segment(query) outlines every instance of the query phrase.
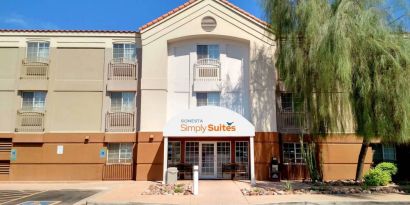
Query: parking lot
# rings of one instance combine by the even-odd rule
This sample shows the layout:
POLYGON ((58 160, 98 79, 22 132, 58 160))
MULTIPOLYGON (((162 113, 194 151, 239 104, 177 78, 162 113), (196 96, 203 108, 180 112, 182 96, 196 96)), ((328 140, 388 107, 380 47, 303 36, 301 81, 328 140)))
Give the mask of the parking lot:
POLYGON ((46 191, 24 190, 0 190, 0 204, 3 205, 71 205, 76 203, 97 193, 97 190, 56 190, 46 191))

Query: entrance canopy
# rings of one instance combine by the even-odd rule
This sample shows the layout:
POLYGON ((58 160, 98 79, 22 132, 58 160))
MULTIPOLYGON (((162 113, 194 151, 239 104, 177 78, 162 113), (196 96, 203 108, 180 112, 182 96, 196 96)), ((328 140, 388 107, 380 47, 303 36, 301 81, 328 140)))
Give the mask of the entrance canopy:
POLYGON ((255 128, 250 122, 241 115, 231 110, 225 108, 214 106, 203 106, 199 107, 196 107, 186 111, 174 117, 168 121, 163 130, 163 135, 167 137, 250 137, 255 135, 255 128))

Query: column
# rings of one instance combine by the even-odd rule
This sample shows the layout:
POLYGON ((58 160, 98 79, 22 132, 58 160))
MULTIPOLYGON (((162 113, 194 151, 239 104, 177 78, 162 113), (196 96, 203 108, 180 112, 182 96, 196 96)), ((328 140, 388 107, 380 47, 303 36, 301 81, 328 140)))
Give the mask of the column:
POLYGON ((251 136, 250 139, 250 165, 251 171, 250 169, 251 179, 251 184, 252 186, 256 185, 255 174, 255 169, 254 152, 254 136, 251 136))
POLYGON ((166 136, 164 136, 164 147, 163 164, 163 184, 167 183, 166 182, 167 165, 168 149, 168 137, 166 136))

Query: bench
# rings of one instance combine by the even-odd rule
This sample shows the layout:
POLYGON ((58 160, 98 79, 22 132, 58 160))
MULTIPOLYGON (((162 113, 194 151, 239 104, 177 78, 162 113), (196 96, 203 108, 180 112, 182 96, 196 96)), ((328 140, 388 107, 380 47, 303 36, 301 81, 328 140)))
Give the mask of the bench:
POLYGON ((179 164, 175 164, 169 167, 176 167, 178 170, 178 174, 180 179, 185 179, 185 176, 188 174, 192 176, 193 165, 192 164, 184 163, 177 163, 179 164))
POLYGON ((222 164, 222 173, 225 174, 230 174, 232 180, 236 178, 239 175, 243 175, 247 174, 247 165, 242 163, 224 163, 226 164, 222 164))

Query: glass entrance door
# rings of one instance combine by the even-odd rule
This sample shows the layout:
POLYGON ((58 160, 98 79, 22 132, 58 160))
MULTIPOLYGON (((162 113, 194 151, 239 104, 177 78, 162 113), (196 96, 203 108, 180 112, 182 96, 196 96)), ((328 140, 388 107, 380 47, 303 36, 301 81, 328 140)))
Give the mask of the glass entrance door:
POLYGON ((217 178, 217 171, 216 167, 217 163, 216 156, 216 143, 214 142, 202 142, 200 145, 200 178, 208 178, 212 179, 213 178, 217 178))

